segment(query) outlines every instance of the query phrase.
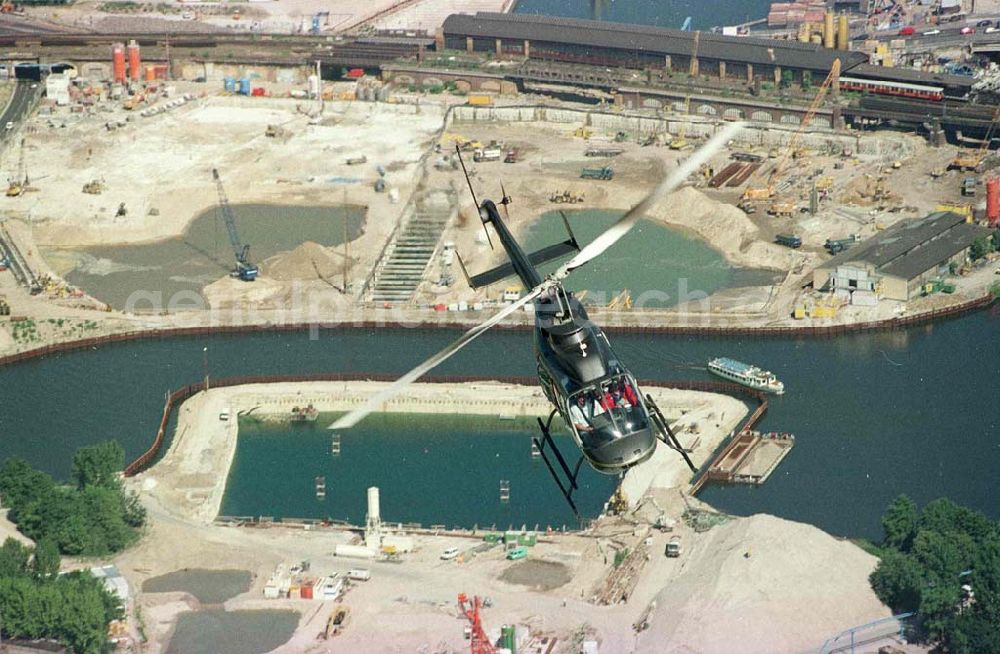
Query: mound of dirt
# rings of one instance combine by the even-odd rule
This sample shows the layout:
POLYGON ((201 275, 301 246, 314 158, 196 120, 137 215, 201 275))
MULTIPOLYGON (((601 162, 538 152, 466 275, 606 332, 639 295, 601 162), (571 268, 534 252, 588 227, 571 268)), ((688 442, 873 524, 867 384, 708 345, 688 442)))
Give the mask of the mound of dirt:
POLYGON ((890 615, 890 610, 879 602, 867 581, 878 560, 849 541, 838 539, 812 526, 767 515, 756 515, 728 522, 705 533, 709 537, 682 554, 684 563, 665 583, 657 598, 649 629, 641 634, 635 651, 641 654, 720 652, 760 653, 814 651, 825 639, 853 625, 861 625, 890 615))
POLYGON ((505 570, 499 579, 510 584, 525 586, 537 591, 548 591, 562 586, 569 582, 571 578, 570 570, 562 563, 540 560, 526 559, 512 565, 505 570))
POLYGON ((290 251, 279 254, 266 260, 264 264, 262 274, 279 281, 303 280, 339 280, 343 271, 343 256, 317 243, 308 241, 290 251))
POLYGON ((753 264, 756 268, 769 263, 757 261, 750 262, 741 250, 745 242, 757 238, 757 228, 743 211, 731 205, 714 200, 692 187, 685 187, 673 193, 657 205, 650 215, 667 224, 678 225, 691 229, 717 249, 731 262, 742 265, 753 264))

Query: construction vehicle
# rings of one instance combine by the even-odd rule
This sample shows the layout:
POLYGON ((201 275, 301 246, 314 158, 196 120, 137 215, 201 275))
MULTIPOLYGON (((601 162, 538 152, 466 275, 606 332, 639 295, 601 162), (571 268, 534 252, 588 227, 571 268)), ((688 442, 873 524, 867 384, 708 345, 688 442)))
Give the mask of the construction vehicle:
POLYGON ((487 162, 500 161, 503 156, 502 150, 498 148, 478 148, 474 150, 473 159, 476 162, 487 162))
POLYGON ((801 247, 802 243, 801 238, 795 235, 783 234, 777 234, 775 237, 775 242, 782 245, 795 249, 801 247))
POLYGON ((505 153, 504 159, 504 163, 516 163, 519 159, 520 154, 518 148, 512 148, 505 153))
POLYGON ((249 259, 250 244, 242 244, 237 230, 234 213, 230 205, 217 169, 213 168, 212 174, 216 183, 219 201, 219 207, 223 215, 230 241, 235 255, 236 263, 232 276, 244 281, 255 281, 259 273, 259 267, 251 263, 249 259))
POLYGON ((808 127, 823 101, 830 87, 839 76, 841 64, 839 59, 835 59, 828 75, 819 88, 811 104, 789 142, 777 164, 771 171, 764 185, 760 185, 759 180, 750 184, 742 196, 742 200, 767 200, 774 196, 776 183, 783 173, 786 166, 793 153, 799 153, 794 156, 802 156, 798 145, 802 134, 808 127))
POLYGON ((480 608, 484 605, 478 595, 470 599, 464 592, 458 595, 458 606, 460 611, 469 621, 470 625, 469 629, 470 649, 471 654, 496 654, 496 649, 483 627, 480 614, 480 608))
POLYGON ((795 206, 792 202, 774 202, 768 207, 767 214, 777 217, 789 217, 794 214, 795 206))
POLYGON ((136 93, 128 98, 124 103, 123 108, 130 111, 147 99, 143 93, 136 93))
POLYGON ((589 139, 592 135, 592 130, 591 130, 585 126, 581 126, 574 130, 573 135, 578 138, 589 139))
POLYGON ((621 293, 614 297, 608 304, 606 308, 610 310, 614 310, 618 309, 629 310, 632 308, 632 299, 628 290, 629 289, 624 289, 621 293))
POLYGON ((935 212, 950 212, 958 214, 966 218, 966 222, 973 222, 973 214, 971 204, 940 204, 935 207, 935 212))
POLYGON ((833 255, 845 250, 858 241, 860 238, 856 235, 852 235, 848 237, 840 239, 828 239, 823 246, 833 255))
POLYGON ((609 180, 613 179, 613 169, 610 167, 604 167, 600 168, 583 168, 579 177, 586 179, 609 180))
POLYGON ((339 605, 330 614, 323 636, 324 639, 328 639, 332 636, 336 636, 340 634, 346 626, 349 615, 349 607, 345 605, 339 605))
POLYGON ((564 203, 569 204, 575 204, 584 202, 584 194, 575 194, 568 190, 564 190, 562 193, 556 192, 549 196, 549 202, 560 204, 564 203))
POLYGON ((620 148, 599 148, 593 147, 587 149, 584 154, 587 157, 602 157, 609 158, 617 156, 625 152, 620 148))
POLYGON ((99 180, 93 180, 89 182, 84 184, 82 190, 83 193, 88 194, 98 195, 102 193, 104 189, 103 183, 99 180))
POLYGON ((682 550, 680 536, 672 536, 665 547, 665 556, 669 558, 676 558, 680 557, 682 550))
POLYGON ((968 176, 963 179, 961 190, 961 196, 975 196, 977 181, 974 176, 968 176))
MULTIPOLYGON (((676 137, 671 140, 669 147, 672 150, 682 150, 688 147, 688 142, 685 137, 687 122, 683 122, 679 129, 676 137)), ((690 96, 689 94, 685 99, 685 103, 684 110, 685 116, 689 118, 690 96)))
POLYGON ((19 149, 19 157, 17 178, 9 180, 9 186, 6 192, 7 197, 16 197, 21 196, 29 182, 26 168, 25 153, 25 139, 21 138, 19 149))
POLYGON ((0 298, 0 316, 10 316, 10 308, 9 304, 5 298, 0 298))
POLYGON ((1000 119, 1000 105, 997 105, 984 138, 979 148, 971 155, 960 155, 950 162, 948 169, 950 170, 954 169, 966 171, 980 171, 988 153, 990 144, 993 138, 993 134, 997 124, 1000 119))

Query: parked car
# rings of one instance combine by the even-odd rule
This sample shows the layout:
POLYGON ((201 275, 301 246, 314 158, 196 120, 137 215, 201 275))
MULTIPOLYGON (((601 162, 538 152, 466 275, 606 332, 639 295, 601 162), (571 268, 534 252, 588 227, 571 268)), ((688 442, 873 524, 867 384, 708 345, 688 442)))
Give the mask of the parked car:
POLYGON ((993 33, 1000 31, 1000 28, 992 26, 985 28, 984 33, 988 34, 993 33))
POLYGON ((9 121, 9 122, 6 123, 5 128, 6 130, 10 130, 14 128, 14 123, 9 121))
POLYGON ((937 29, 933 29, 922 33, 921 36, 928 36, 937 35, 941 33, 941 30, 937 29))
POLYGON ((907 26, 900 29, 897 36, 909 36, 915 34, 915 28, 912 26, 907 26))
POLYGON ((970 26, 965 26, 960 29, 960 34, 965 35, 974 34, 975 32, 975 28, 970 26))
POLYGON ((989 19, 984 19, 979 21, 976 25, 979 27, 988 27, 992 25, 993 25, 993 21, 989 19))

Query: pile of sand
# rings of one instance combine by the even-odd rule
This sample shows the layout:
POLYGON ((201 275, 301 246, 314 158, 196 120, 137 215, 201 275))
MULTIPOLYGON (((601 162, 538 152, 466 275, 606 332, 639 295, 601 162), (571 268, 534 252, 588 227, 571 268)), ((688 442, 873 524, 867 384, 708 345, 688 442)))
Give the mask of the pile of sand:
POLYGON ((871 591, 868 579, 878 560, 847 541, 839 540, 812 526, 762 514, 716 526, 693 549, 682 554, 684 564, 658 595, 648 630, 639 634, 636 652, 649 654, 711 652, 781 652, 812 651, 841 630, 892 615, 871 591))
POLYGON ((343 256, 317 243, 308 241, 303 243, 293 250, 279 254, 266 260, 263 266, 263 274, 272 279, 281 281, 304 280, 341 280, 343 272, 343 256))
POLYGON ((772 265, 767 261, 751 260, 742 251, 744 243, 757 238, 757 228, 743 211, 731 205, 711 199, 693 187, 685 187, 673 193, 658 204, 652 211, 650 216, 667 224, 681 226, 692 230, 723 253, 727 260, 733 263, 758 267, 772 265))

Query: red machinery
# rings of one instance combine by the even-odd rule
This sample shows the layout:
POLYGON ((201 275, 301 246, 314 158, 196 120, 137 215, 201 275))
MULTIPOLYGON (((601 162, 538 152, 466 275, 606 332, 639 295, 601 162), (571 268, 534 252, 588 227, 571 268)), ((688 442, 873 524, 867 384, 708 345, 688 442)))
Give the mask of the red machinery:
POLYGON ((458 594, 458 605, 460 610, 470 622, 471 628, 471 654, 495 654, 496 649, 490 641, 483 628, 480 616, 480 609, 482 605, 480 598, 477 595, 470 599, 465 593, 458 594))

